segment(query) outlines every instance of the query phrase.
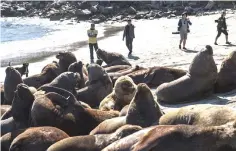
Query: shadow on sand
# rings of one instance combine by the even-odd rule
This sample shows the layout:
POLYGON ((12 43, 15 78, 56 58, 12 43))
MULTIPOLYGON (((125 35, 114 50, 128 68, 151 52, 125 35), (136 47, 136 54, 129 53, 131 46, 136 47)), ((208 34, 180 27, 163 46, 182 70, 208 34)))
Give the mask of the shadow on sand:
POLYGON ((198 51, 194 50, 186 49, 188 50, 184 50, 184 52, 189 53, 198 53, 198 51))
POLYGON ((232 47, 236 47, 236 45, 234 44, 226 44, 224 45, 219 45, 221 46, 232 47))
POLYGON ((140 59, 138 56, 130 55, 127 57, 130 59, 136 60, 140 59))

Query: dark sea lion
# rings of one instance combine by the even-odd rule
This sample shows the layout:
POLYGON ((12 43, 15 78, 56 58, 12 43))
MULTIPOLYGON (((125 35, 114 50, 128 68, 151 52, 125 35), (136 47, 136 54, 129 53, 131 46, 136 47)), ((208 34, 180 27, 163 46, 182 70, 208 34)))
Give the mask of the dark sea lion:
POLYGON ((161 125, 170 125, 185 124, 192 125, 211 126, 218 126, 234 120, 236 119, 236 110, 233 108, 225 106, 219 105, 202 104, 200 105, 192 105, 180 108, 173 111, 170 111, 166 113, 160 118, 159 123, 161 125))
POLYGON ((35 128, 30 128, 26 130, 22 133, 17 136, 12 142, 10 147, 10 151, 45 151, 48 147, 57 142, 61 140, 69 137, 66 133, 59 129, 54 127, 33 127, 35 128))
POLYGON ((69 72, 66 72, 62 73, 51 82, 40 87, 38 90, 42 90, 40 89, 45 86, 49 86, 61 88, 66 90, 76 95, 76 86, 83 85, 80 83, 84 82, 81 78, 79 74, 77 73, 69 72))
POLYGON ((27 78, 29 73, 28 65, 29 67, 29 63, 23 63, 22 67, 15 67, 15 69, 22 75, 20 76, 26 75, 27 78))
POLYGON ((151 127, 145 128, 134 133, 121 139, 114 142, 103 149, 102 151, 130 151, 132 146, 133 145, 139 141, 142 137, 143 136, 148 132, 154 128, 156 127, 153 126, 151 127))
POLYGON ((4 86, 1 82, 0 86, 1 94, 0 93, 1 97, 1 104, 4 104, 4 86))
POLYGON ((3 120, 0 121, 1 131, 1 136, 5 134, 13 131, 17 129, 16 123, 15 122, 13 118, 14 117, 10 117, 10 118, 3 120))
POLYGON ((9 151, 9 149, 13 140, 20 134, 26 130, 27 129, 19 129, 17 130, 16 130, 12 132, 6 133, 5 135, 1 136, 0 141, 1 147, 1 151, 9 151))
POLYGON ((28 77, 24 79, 23 80, 26 85, 31 86, 36 88, 36 89, 45 84, 49 83, 53 80, 60 74, 60 70, 58 64, 56 62, 52 62, 54 63, 51 63, 45 66, 42 70, 40 74, 33 75, 28 77))
POLYGON ((120 111, 124 106, 129 104, 133 98, 136 90, 136 85, 130 77, 126 76, 121 76, 123 77, 118 78, 116 82, 113 90, 111 94, 110 94, 105 98, 101 101, 99 108, 101 110, 107 111, 112 110, 116 110, 120 111))
POLYGON ((156 150, 165 151, 236 151, 236 122, 231 122, 224 125, 218 126, 209 126, 209 127, 182 125, 177 125, 169 126, 171 125, 161 126, 157 126, 140 139, 138 143, 134 145, 131 149, 133 151, 158 151, 156 150))
POLYGON ((4 83, 4 97, 5 99, 4 104, 11 105, 12 103, 12 102, 14 95, 14 91, 15 91, 18 84, 23 83, 20 73, 15 69, 12 67, 7 67, 5 71, 6 73, 6 75, 4 83))
POLYGON ((108 52, 104 50, 98 49, 96 51, 98 57, 107 64, 106 67, 118 65, 127 65, 131 66, 131 65, 125 57, 121 54, 114 52, 108 52))
POLYGON ((61 52, 57 54, 56 57, 58 60, 59 58, 59 65, 61 73, 68 71, 68 67, 73 63, 78 61, 77 60, 74 54, 70 52, 61 52))
POLYGON ((75 72, 76 74, 76 72, 80 74, 80 76, 84 78, 84 81, 87 81, 88 79, 88 73, 86 68, 80 60, 79 62, 75 62, 71 64, 68 68, 68 71, 71 72, 75 72))
POLYGON ((213 51, 211 46, 207 45, 205 50, 199 52, 195 57, 190 65, 188 73, 184 76, 178 79, 171 82, 162 84, 156 89, 156 93, 158 102, 161 102, 169 104, 175 104, 185 102, 189 102, 196 101, 196 100, 207 96, 213 93, 214 85, 216 81, 217 75, 217 68, 213 58, 213 51))
POLYGON ((137 125, 143 127, 147 127, 152 125, 159 121, 159 119, 163 114, 158 104, 154 99, 154 97, 150 89, 147 85, 142 83, 137 86, 137 90, 134 97, 130 103, 129 106, 128 112, 126 116, 109 119, 103 122, 90 132, 90 135, 99 134, 105 134, 114 132, 117 129, 122 126, 126 124, 137 125))
POLYGON ((112 92, 113 86, 112 82, 110 78, 107 74, 102 67, 96 64, 90 64, 88 67, 88 73, 89 81, 87 82, 87 86, 79 90, 77 90, 77 99, 88 104, 89 105, 93 108, 98 107, 100 103, 106 96, 112 92))
POLYGON ((107 73, 114 72, 118 72, 124 70, 130 69, 132 67, 129 65, 114 65, 116 66, 112 66, 105 68, 105 70, 107 73))
POLYGON ((150 87, 157 87, 162 84, 168 82, 170 82, 179 78, 185 75, 186 73, 186 71, 179 69, 170 68, 166 67, 149 67, 151 68, 143 69, 139 70, 126 75, 132 78, 135 84, 144 83, 148 85, 150 87))
POLYGON ((1 117, 6 111, 7 113, 7 109, 8 110, 12 107, 9 105, 2 105, 0 106, 1 108, 1 117))
POLYGON ((236 51, 234 51, 230 53, 230 55, 226 58, 225 58, 221 65, 221 67, 218 74, 217 79, 215 86, 215 92, 220 93, 228 92, 232 90, 236 89, 236 51))
POLYGON ((115 141, 120 139, 133 133, 142 129, 141 128, 140 126, 126 125, 124 125, 115 132, 111 134, 90 135, 82 136, 77 136, 64 139, 56 143, 49 147, 47 151, 100 151, 107 146, 115 141))
POLYGON ((92 109, 87 108, 83 108, 79 101, 75 100, 72 99, 74 98, 66 98, 61 95, 54 92, 50 92, 40 97, 36 98, 32 106, 31 112, 32 122, 34 126, 53 126, 59 128, 64 131, 71 136, 86 135, 94 128, 100 123, 105 120, 111 118, 119 116, 119 112, 112 111, 106 112, 108 111, 103 111, 92 109))

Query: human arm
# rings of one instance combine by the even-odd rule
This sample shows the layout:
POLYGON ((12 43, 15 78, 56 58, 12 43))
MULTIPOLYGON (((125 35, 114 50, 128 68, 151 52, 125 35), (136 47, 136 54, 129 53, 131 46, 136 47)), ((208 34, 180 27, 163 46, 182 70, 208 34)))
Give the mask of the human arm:
POLYGON ((123 41, 126 35, 126 25, 123 33, 123 41))
POLYGON ((187 21, 189 25, 192 25, 191 21, 190 21, 188 17, 187 21))

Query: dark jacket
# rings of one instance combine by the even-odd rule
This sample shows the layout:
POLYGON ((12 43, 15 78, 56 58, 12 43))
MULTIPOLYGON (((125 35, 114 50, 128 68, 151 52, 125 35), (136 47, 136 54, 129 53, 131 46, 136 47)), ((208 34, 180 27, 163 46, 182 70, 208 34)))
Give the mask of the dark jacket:
POLYGON ((217 20, 214 21, 218 23, 217 25, 217 29, 220 30, 222 29, 220 28, 224 28, 226 31, 227 28, 226 21, 225 17, 222 17, 222 16, 217 20))
MULTIPOLYGON (((178 26, 178 30, 179 32, 182 26, 182 21, 181 20, 183 19, 179 19, 178 26)), ((193 25, 192 24, 188 19, 187 23, 188 33, 190 30, 189 29, 189 25, 193 25)))
POLYGON ((123 37, 123 38, 126 37, 126 39, 130 38, 131 39, 135 38, 134 29, 135 28, 134 25, 130 24, 132 25, 126 25, 124 30, 123 37))

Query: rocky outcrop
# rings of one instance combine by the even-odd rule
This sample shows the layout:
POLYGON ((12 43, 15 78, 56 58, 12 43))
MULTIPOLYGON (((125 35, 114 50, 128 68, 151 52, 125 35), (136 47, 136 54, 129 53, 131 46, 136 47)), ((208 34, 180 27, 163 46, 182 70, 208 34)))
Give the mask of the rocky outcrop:
POLYGON ((165 17, 171 18, 181 14, 184 10, 191 14, 196 14, 200 11, 206 11, 213 10, 217 8, 234 8, 233 2, 227 1, 228 2, 212 1, 193 1, 189 2, 181 1, 96 1, 98 2, 92 1, 2 1, 1 4, 1 17, 17 17, 21 16, 31 17, 36 16, 50 18, 50 20, 71 19, 76 19, 79 21, 84 20, 88 20, 93 21, 96 23, 102 22, 108 20, 116 21, 119 20, 124 20, 128 18, 139 19, 152 19, 156 18, 165 17))

